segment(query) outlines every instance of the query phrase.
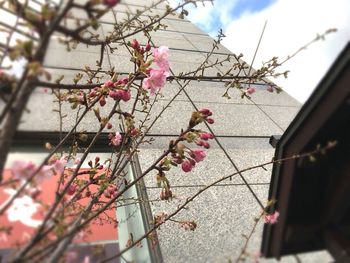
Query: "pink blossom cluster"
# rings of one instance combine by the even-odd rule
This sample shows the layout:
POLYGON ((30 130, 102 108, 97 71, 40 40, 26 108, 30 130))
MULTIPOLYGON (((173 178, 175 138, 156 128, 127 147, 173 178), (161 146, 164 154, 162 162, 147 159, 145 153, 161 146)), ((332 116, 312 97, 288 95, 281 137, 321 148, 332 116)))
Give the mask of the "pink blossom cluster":
MULTIPOLYGON (((59 174, 62 174, 67 164, 67 160, 63 157, 59 159, 57 158, 51 158, 48 165, 44 165, 39 171, 35 178, 38 182, 48 177, 52 176, 55 172, 59 174)), ((14 179, 23 180, 27 180, 38 168, 34 163, 21 160, 15 160, 12 165, 11 171, 14 178, 14 179)))
POLYGON ((118 146, 120 145, 122 141, 122 137, 120 133, 118 132, 114 133, 111 133, 108 135, 110 142, 111 145, 118 146))
POLYGON ((130 44, 130 46, 136 51, 134 52, 141 54, 139 55, 144 55, 145 53, 150 51, 151 50, 151 46, 150 43, 148 43, 144 46, 146 47, 141 47, 139 43, 135 38, 130 44))
POLYGON ((170 71, 169 62, 169 51, 168 47, 164 46, 160 46, 159 48, 154 48, 152 52, 153 56, 153 60, 159 68, 150 68, 146 71, 147 75, 147 76, 143 81, 143 85, 141 86, 145 89, 149 90, 150 94, 153 95, 158 91, 165 85, 167 77, 169 76, 169 69, 170 71))
POLYGON ((91 100, 92 99, 99 97, 99 103, 102 108, 106 103, 106 99, 108 96, 114 99, 115 100, 121 100, 126 102, 130 100, 131 98, 131 91, 125 88, 129 81, 129 78, 123 78, 116 81, 109 80, 104 83, 103 85, 94 87, 89 93, 87 97, 91 100))
POLYGON ((204 108, 196 112, 193 112, 189 123, 189 127, 193 127, 205 121, 206 122, 209 124, 213 124, 214 123, 214 119, 213 119, 209 116, 212 116, 212 112, 208 109, 206 108, 204 108))
POLYGON ((264 220, 266 224, 274 224, 278 222, 278 220, 280 213, 276 210, 274 213, 270 214, 265 214, 264 220))
POLYGON ((193 149, 195 150, 190 150, 190 154, 189 152, 190 157, 186 157, 186 159, 185 160, 177 158, 174 158, 178 164, 179 162, 181 163, 181 167, 184 172, 189 172, 195 167, 196 163, 203 161, 206 156, 206 154, 204 150, 200 149, 193 149))

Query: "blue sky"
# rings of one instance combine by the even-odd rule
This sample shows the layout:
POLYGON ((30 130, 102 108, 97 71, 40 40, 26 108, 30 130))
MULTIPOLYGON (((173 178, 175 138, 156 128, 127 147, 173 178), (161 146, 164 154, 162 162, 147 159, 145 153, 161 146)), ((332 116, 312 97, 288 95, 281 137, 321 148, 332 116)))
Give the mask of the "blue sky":
MULTIPOLYGON (((274 55, 282 59, 293 53, 312 39, 318 34, 322 33, 331 28, 337 28, 338 32, 327 37, 325 41, 319 41, 288 62, 280 70, 291 70, 287 79, 281 78, 271 80, 280 86, 291 95, 301 102, 306 100, 350 39, 350 0, 344 0, 215 0, 214 5, 207 3, 204 7, 199 3, 197 9, 193 7, 187 9, 190 13, 188 19, 214 38, 219 28, 222 28, 226 37, 222 43, 235 54, 243 53, 245 61, 250 62, 252 58, 265 21, 269 21, 256 58, 253 67, 260 67, 263 62, 270 60, 274 55)), ((180 0, 168 0, 173 5, 180 0)))
MULTIPOLYGON (((201 21, 196 21, 197 25, 203 30, 210 33, 215 34, 220 28, 224 29, 230 21, 230 20, 237 19, 243 14, 247 12, 257 12, 266 8, 276 0, 232 0, 231 2, 226 0, 215 0, 214 4, 210 14, 210 19, 201 21), (222 14, 225 13, 225 16, 222 14)), ((188 9, 191 12, 196 12, 194 6, 188 9)), ((196 18, 192 18, 192 13, 189 17, 190 20, 196 18)))

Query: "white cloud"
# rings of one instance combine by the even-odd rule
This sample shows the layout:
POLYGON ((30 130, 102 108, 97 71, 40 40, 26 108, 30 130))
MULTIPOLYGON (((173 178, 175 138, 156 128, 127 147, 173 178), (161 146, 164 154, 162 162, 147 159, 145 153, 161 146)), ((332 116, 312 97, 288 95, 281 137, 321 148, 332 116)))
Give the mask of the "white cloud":
POLYGON ((267 8, 257 13, 246 13, 236 20, 232 21, 225 30, 227 38, 222 43, 233 52, 245 54, 245 60, 250 64, 264 23, 268 19, 268 24, 256 59, 254 65, 256 67, 260 66, 262 61, 266 61, 273 56, 277 56, 283 58, 291 54, 318 34, 330 28, 337 28, 338 32, 327 37, 325 41, 319 41, 288 62, 284 68, 291 71, 288 79, 282 79, 274 80, 277 84, 282 86, 289 93, 300 101, 305 101, 309 95, 327 71, 331 64, 350 38, 350 1, 346 0, 321 1, 317 0, 279 0, 267 8))

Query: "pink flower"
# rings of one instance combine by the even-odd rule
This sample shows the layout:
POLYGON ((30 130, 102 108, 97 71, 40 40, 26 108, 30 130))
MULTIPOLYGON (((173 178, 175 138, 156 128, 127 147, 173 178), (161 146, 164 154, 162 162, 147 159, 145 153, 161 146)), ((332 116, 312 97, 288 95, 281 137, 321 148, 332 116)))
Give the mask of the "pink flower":
POLYGON ((116 132, 115 135, 111 134, 109 136, 110 140, 112 145, 116 146, 120 145, 121 141, 122 141, 122 137, 120 133, 118 132, 116 132))
POLYGON ((247 89, 247 93, 251 95, 252 94, 256 92, 256 88, 254 87, 250 87, 247 89))
POLYGON ((120 0, 105 0, 103 1, 104 5, 111 7, 115 6, 119 1, 120 0))
POLYGON ((167 72, 169 71, 169 63, 168 58, 169 56, 168 51, 169 51, 168 47, 164 46, 160 46, 159 48, 154 48, 153 51, 154 62, 162 69, 167 72))
POLYGON ((149 77, 145 78, 143 82, 143 87, 144 89, 148 89, 150 90, 150 94, 154 96, 155 92, 164 86, 166 82, 166 78, 168 75, 169 74, 162 69, 150 69, 149 77))
POLYGON ((53 165, 52 167, 56 172, 56 174, 57 172, 60 176, 64 170, 64 169, 67 164, 67 160, 63 157, 61 159, 57 160, 56 161, 53 165))
POLYGON ((192 165, 190 161, 186 160, 182 162, 181 167, 182 165, 182 170, 185 172, 189 172, 191 171, 193 166, 192 165))
MULTIPOLYGON (((20 160, 15 160, 12 165, 12 173, 15 179, 24 180, 28 179, 29 177, 33 175, 37 168, 36 165, 31 162, 27 162, 20 160)), ((53 168, 49 165, 44 165, 38 173, 36 177, 37 180, 39 181, 47 177, 52 175, 52 171, 51 168, 53 168)))
POLYGON ((28 162, 20 160, 15 160, 12 165, 12 173, 15 179, 26 179, 33 174, 36 168, 35 164, 31 163, 33 162, 28 162))
POLYGON ((266 224, 273 224, 277 223, 279 215, 281 214, 276 210, 273 214, 266 214, 264 219, 266 224))
POLYGON ((195 149, 191 152, 192 154, 194 159, 197 163, 201 161, 203 161, 206 156, 206 152, 205 154, 204 150, 200 149, 195 149))

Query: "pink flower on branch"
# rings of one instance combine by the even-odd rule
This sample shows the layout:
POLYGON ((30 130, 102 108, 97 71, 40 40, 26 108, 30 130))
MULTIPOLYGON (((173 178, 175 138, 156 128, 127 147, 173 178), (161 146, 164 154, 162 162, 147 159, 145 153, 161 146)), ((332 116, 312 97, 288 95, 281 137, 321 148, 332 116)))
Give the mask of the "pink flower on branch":
POLYGON ((191 154, 191 158, 193 155, 193 158, 197 163, 203 161, 205 159, 206 155, 205 151, 201 149, 196 149, 192 150, 191 154))
POLYGON ((278 218, 280 214, 278 211, 276 211, 272 214, 266 214, 264 219, 266 224, 274 224, 278 222, 278 218))
POLYGON ((143 81, 143 86, 141 86, 145 89, 149 89, 150 90, 150 94, 153 95, 160 89, 164 86, 166 82, 166 78, 168 75, 169 74, 162 69, 150 69, 149 77, 145 78, 143 81))
POLYGON ((160 46, 159 48, 154 48, 153 51, 154 62, 158 65, 158 67, 166 72, 170 71, 169 70, 169 63, 168 58, 169 56, 168 51, 169 51, 168 47, 164 46, 160 46))
MULTIPOLYGON (((22 180, 26 180, 31 176, 34 174, 37 169, 37 166, 33 163, 20 160, 15 160, 12 165, 12 168, 11 168, 13 176, 16 179, 22 180)), ((52 168, 51 170, 52 166, 50 165, 44 165, 38 173, 36 177, 37 180, 39 181, 46 178, 52 175, 53 175, 52 168)))
POLYGON ((122 137, 120 133, 118 132, 116 132, 113 136, 112 132, 111 134, 109 134, 110 143, 115 146, 119 146, 122 140, 122 137))
POLYGON ((67 165, 67 160, 64 157, 60 158, 61 159, 55 161, 55 162, 52 166, 52 167, 56 172, 57 173, 60 175, 62 174, 64 170, 66 165, 67 165))

